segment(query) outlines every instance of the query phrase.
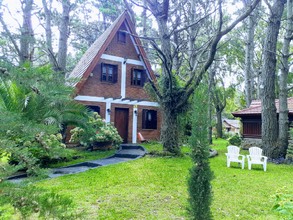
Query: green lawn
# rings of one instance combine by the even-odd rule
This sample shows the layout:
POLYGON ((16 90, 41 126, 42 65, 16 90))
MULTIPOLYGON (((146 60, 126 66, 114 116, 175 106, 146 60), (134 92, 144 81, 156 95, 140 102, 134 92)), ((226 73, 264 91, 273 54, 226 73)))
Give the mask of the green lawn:
MULTIPOLYGON (((179 158, 165 158, 147 156, 141 159, 119 164, 112 165, 90 170, 83 173, 68 175, 53 179, 42 181, 37 185, 47 189, 55 189, 59 194, 69 195, 75 202, 78 206, 80 211, 87 212, 87 219, 184 219, 188 219, 189 215, 186 209, 188 205, 187 180, 191 163, 190 157, 186 156, 179 158)), ((272 197, 277 189, 287 186, 288 190, 293 190, 293 180, 292 176, 293 166, 285 165, 277 165, 269 163, 267 172, 264 172, 260 166, 249 171, 246 166, 243 171, 234 163, 231 168, 226 168, 226 159, 224 154, 226 151, 226 142, 223 140, 216 140, 213 148, 218 150, 219 156, 210 159, 211 168, 214 172, 215 177, 212 183, 213 187, 213 194, 212 212, 215 219, 258 219, 269 220, 281 219, 281 217, 271 210, 275 200, 272 197)), ((151 146, 145 145, 148 150, 154 150, 160 146, 151 146)), ((246 150, 242 153, 247 154, 246 150)))

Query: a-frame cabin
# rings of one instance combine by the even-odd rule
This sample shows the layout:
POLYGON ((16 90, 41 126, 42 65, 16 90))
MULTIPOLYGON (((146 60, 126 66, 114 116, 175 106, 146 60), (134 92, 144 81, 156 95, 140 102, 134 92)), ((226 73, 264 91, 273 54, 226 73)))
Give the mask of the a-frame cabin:
POLYGON ((150 98, 142 86, 149 80, 156 80, 140 40, 137 35, 130 17, 126 10, 113 23, 93 44, 85 53, 72 72, 70 73, 69 78, 75 78, 77 82, 74 85, 76 89, 76 95, 74 99, 86 105, 93 110, 97 112, 108 122, 112 122, 115 126, 123 139, 124 143, 138 143, 137 134, 140 132, 145 139, 159 139, 160 133, 161 115, 158 108, 158 103, 150 100, 150 98))

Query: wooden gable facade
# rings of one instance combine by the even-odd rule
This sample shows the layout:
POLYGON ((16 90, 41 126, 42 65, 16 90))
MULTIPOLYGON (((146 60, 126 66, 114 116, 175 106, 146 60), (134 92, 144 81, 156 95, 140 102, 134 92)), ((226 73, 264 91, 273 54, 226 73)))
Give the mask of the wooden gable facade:
POLYGON ((75 83, 76 93, 75 100, 79 101, 100 114, 106 121, 114 124, 123 139, 124 143, 137 143, 137 134, 141 133, 145 139, 159 139, 160 133, 161 115, 158 108, 158 103, 151 101, 143 86, 149 80, 156 80, 140 41, 136 34, 133 24, 127 11, 126 11, 116 19, 113 23, 93 44, 85 53, 79 62, 69 76, 71 78, 75 78, 77 82, 75 83))
MULTIPOLYGON (((251 104, 248 108, 235 112, 232 113, 233 116, 241 118, 242 126, 242 137, 245 138, 255 138, 260 139, 261 137, 261 129, 262 125, 261 112, 261 101, 259 100, 253 100, 251 104)), ((289 124, 291 127, 293 120, 293 97, 287 99, 288 107, 289 113, 288 111, 289 124)), ((276 100, 275 104, 277 109, 277 114, 278 116, 279 108, 279 100, 276 100)))

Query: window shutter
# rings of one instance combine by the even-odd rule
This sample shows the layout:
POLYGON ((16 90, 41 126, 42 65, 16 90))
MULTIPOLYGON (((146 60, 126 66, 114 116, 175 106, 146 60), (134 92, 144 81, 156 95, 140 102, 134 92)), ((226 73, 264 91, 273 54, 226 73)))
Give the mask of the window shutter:
POLYGON ((151 128, 156 129, 157 129, 157 111, 153 110, 152 113, 153 111, 153 118, 152 116, 153 120, 153 127, 151 128))
POLYGON ((104 63, 101 63, 101 69, 100 80, 103 81, 102 79, 103 77, 103 71, 104 63))
POLYGON ((141 82, 141 86, 143 87, 147 79, 147 74, 146 70, 144 70, 142 71, 141 82))
POLYGON ((133 82, 134 72, 134 68, 132 66, 131 71, 131 85, 135 84, 133 82))
POLYGON ((117 83, 118 79, 118 65, 116 65, 114 66, 113 77, 113 83, 117 83))
POLYGON ((146 129, 147 114, 148 110, 144 109, 143 108, 142 115, 142 129, 146 129))

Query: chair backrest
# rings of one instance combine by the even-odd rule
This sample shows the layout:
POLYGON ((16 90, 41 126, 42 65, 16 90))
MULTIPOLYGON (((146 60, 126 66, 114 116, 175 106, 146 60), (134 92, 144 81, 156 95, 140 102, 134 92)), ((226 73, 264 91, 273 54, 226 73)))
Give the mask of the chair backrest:
POLYGON ((227 147, 228 155, 229 153, 230 157, 234 158, 238 158, 240 152, 240 148, 236 146, 232 145, 231 145, 227 147))
POLYGON ((256 159, 257 160, 261 158, 262 154, 262 149, 258 147, 250 147, 249 149, 249 153, 252 159, 256 159))

